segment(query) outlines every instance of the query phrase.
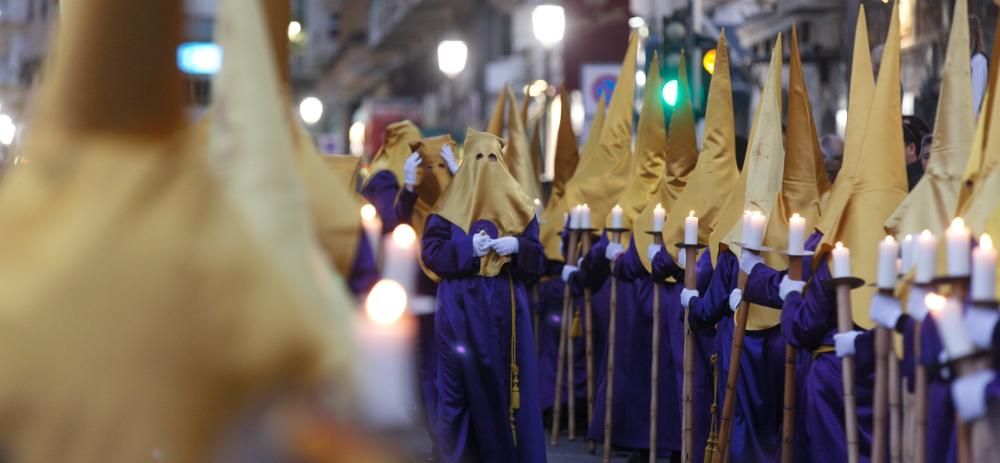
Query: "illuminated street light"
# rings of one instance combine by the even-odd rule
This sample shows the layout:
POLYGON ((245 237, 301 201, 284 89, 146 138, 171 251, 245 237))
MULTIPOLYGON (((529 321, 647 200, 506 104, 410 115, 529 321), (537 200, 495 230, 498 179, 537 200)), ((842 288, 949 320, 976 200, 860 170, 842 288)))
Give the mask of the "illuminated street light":
POLYGON ((468 48, 464 41, 458 40, 442 40, 438 47, 438 63, 440 71, 450 78, 454 78, 463 71, 466 65, 468 57, 468 48))
POLYGON ((535 38, 546 48, 551 47, 562 41, 565 31, 565 15, 563 7, 551 4, 543 4, 535 7, 532 11, 532 27, 535 38))
POLYGON ((704 56, 702 61, 704 69, 711 75, 715 73, 714 72, 717 52, 714 48, 707 51, 704 56))
POLYGON ((318 98, 310 96, 301 101, 299 107, 300 116, 305 123, 311 125, 316 124, 322 117, 324 109, 323 104, 318 98))
POLYGON ((678 80, 669 80, 664 86, 662 90, 662 98, 666 104, 672 107, 676 104, 678 96, 678 80))
POLYGON ((291 21, 288 26, 287 32, 289 41, 296 43, 300 43, 304 40, 303 29, 302 24, 298 21, 291 21))
POLYGON ((13 142, 16 134, 17 128, 10 116, 5 114, 0 114, 0 144, 7 146, 11 145, 13 142))

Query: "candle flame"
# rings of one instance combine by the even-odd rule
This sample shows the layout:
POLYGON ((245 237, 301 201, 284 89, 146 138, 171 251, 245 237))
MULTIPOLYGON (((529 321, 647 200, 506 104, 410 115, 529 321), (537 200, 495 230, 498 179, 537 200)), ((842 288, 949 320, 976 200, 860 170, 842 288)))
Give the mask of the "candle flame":
POLYGON ((933 312, 937 312, 943 310, 947 302, 945 297, 934 293, 930 293, 926 295, 924 300, 925 304, 929 310, 933 312))
POLYGON ((745 210, 744 212, 744 216, 748 216, 752 214, 752 211, 748 210, 745 210))
POLYGON ((405 289, 397 281, 386 279, 382 279, 371 290, 366 300, 366 314, 370 320, 379 325, 386 326, 394 324, 402 318, 407 304, 407 295, 405 289))
POLYGON ((793 213, 791 217, 793 219, 801 219, 801 218, 800 214, 796 213, 793 213))
POLYGON ((613 208, 615 210, 619 210, 621 209, 620 204, 616 204, 613 208))
POLYGON ((540 199, 536 198, 533 201, 535 206, 537 206, 541 205, 541 203, 540 199))
POLYGON ((887 235, 884 239, 885 244, 886 243, 890 243, 890 244, 895 242, 895 240, 891 235, 887 235))
POLYGON ((931 238, 934 236, 933 235, 927 228, 920 233, 920 238, 931 238))
POLYGON ((661 210, 663 209, 661 203, 657 203, 654 209, 655 210, 661 210))
POLYGON ((955 217, 951 223, 950 228, 956 229, 960 230, 965 228, 965 224, 964 220, 960 217, 955 217))
POLYGON ((413 228, 406 224, 401 224, 394 229, 392 235, 393 242, 401 247, 411 247, 417 239, 416 234, 413 228))
POLYGON ((842 242, 836 242, 835 244, 835 248, 837 249, 841 249, 844 248, 842 242))
POLYGON ((906 236, 905 234, 904 240, 905 242, 909 242, 913 240, 913 235, 911 234, 907 234, 906 236))
POLYGON ((690 210, 688 218, 689 217, 693 217, 695 216, 695 212, 694 210, 690 210))
POLYGON ((989 250, 993 249, 993 243, 991 237, 985 233, 981 235, 979 242, 979 248, 983 250, 989 250))
POLYGON ((376 218, 377 212, 374 206, 370 204, 366 204, 361 207, 360 212, 362 220, 367 221, 371 221, 376 218))

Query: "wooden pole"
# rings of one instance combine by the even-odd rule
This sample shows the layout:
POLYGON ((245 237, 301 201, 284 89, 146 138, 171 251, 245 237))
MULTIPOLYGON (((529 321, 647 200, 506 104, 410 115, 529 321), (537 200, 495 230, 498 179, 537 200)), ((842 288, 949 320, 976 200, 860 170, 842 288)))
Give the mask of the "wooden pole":
MULTIPOLYGON (((553 415, 551 429, 551 445, 555 447, 558 443, 561 412, 562 381, 569 334, 569 324, 573 301, 570 281, 564 284, 564 300, 561 321, 554 396, 553 415)), ((575 263, 577 259, 577 249, 578 231, 570 229, 568 233, 567 264, 575 263)), ((569 395, 572 396, 573 391, 571 383, 569 395)), ((568 366, 572 371, 572 363, 568 366)))
POLYGON ((915 320, 913 337, 914 347, 914 360, 915 364, 914 381, 915 408, 914 412, 915 420, 915 425, 913 439, 913 444, 915 448, 914 457, 914 463, 927 463, 927 445, 928 397, 928 370, 922 363, 922 322, 915 320))
MULTIPOLYGON (((735 408, 736 392, 736 383, 738 379, 741 355, 743 349, 746 325, 750 309, 750 305, 743 300, 739 306, 735 316, 736 320, 732 344, 730 362, 727 378, 719 437, 719 449, 715 456, 714 463, 723 463, 728 461, 728 448, 730 443, 732 427, 732 420, 735 408)), ((745 289, 747 274, 741 271, 739 275, 737 287, 741 290, 745 289)))
MULTIPOLYGON (((855 365, 853 356, 842 357, 842 381, 844 402, 845 428, 848 457, 848 463, 859 463, 858 427, 855 388, 855 365)), ((849 284, 843 283, 836 286, 838 329, 839 333, 845 333, 853 330, 853 326, 850 295, 851 288, 849 284)))
MULTIPOLYGON (((685 310, 684 322, 683 371, 682 396, 683 403, 682 416, 682 449, 681 462, 686 463, 693 462, 694 446, 694 352, 694 335, 690 325, 690 310, 685 310)), ((684 252, 686 265, 684 277, 684 288, 692 290, 697 288, 696 258, 697 247, 683 247, 679 252, 684 252)))
POLYGON ((890 463, 902 463, 903 456, 902 445, 902 416, 901 379, 899 367, 899 360, 891 349, 888 358, 889 382, 889 411, 890 415, 889 432, 890 463))
MULTIPOLYGON (((613 406, 613 397, 615 354, 616 321, 617 303, 617 280, 613 274, 614 262, 611 263, 612 270, 610 287, 609 320, 607 347, 608 356, 606 364, 607 368, 606 373, 605 418, 604 425, 602 463, 609 463, 611 454, 611 441, 613 406)), ((622 237, 619 231, 612 233, 612 241, 618 243, 622 237)))
MULTIPOLYGON (((888 423, 889 419, 889 351, 891 347, 891 334, 888 328, 876 327, 874 332, 875 338, 875 372, 873 406, 873 424, 871 457, 873 461, 884 461, 889 449, 888 423)), ((892 297, 892 290, 880 289, 880 292, 887 296, 892 297)))
MULTIPOLYGON (((592 295, 589 287, 585 287, 584 291, 585 341, 586 369, 587 414, 587 422, 590 423, 593 417, 593 412, 595 397, 594 363, 593 342, 593 325, 592 302, 592 295)), ((585 233, 583 237, 583 249, 589 250, 591 246, 591 237, 590 233, 585 233)))
MULTIPOLYGON (((660 322, 661 315, 660 286, 658 281, 652 280, 653 297, 652 302, 652 324, 651 381, 649 443, 649 463, 656 463, 658 427, 658 393, 659 371, 659 358, 661 331, 660 322)), ((658 233, 653 233, 653 243, 662 246, 662 235, 658 233)))
MULTIPOLYGON (((782 450, 781 463, 793 463, 794 449, 793 445, 795 426, 796 380, 796 365, 797 351, 793 345, 786 343, 785 350, 783 403, 782 430, 782 450)), ((789 255, 788 278, 798 281, 802 281, 802 266, 803 256, 789 255)))

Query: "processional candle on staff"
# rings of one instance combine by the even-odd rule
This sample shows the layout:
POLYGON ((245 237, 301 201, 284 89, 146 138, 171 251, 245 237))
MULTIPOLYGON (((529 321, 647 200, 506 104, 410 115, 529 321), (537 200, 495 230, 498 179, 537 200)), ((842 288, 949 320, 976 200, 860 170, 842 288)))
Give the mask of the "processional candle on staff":
POLYGON ((401 224, 394 229, 390 240, 386 243, 383 271, 383 277, 399 282, 407 292, 412 294, 416 289, 417 265, 418 252, 417 247, 417 237, 415 232, 409 225, 401 224))
POLYGON ((833 278, 847 278, 851 276, 850 257, 850 250, 840 242, 837 242, 831 253, 833 262, 833 278))
POLYGON ((902 264, 901 273, 907 273, 912 269, 915 263, 915 250, 916 242, 914 239, 912 234, 907 234, 903 239, 901 247, 902 264))
POLYGON ((805 231, 806 223, 805 219, 797 213, 793 213, 789 220, 788 247, 788 252, 792 255, 800 255, 804 254, 805 231))
POLYGON ((661 232, 665 221, 666 212, 659 202, 654 208, 653 212, 652 225, 652 231, 657 232, 661 232))
POLYGON ((623 211, 620 205, 616 205, 612 208, 611 215, 611 228, 616 229, 623 229, 623 211))
POLYGON ((899 245, 892 236, 886 236, 884 240, 879 243, 879 257, 877 271, 877 287, 880 289, 893 289, 896 285, 898 276, 897 261, 899 254, 899 245))
POLYGON ((973 354, 974 346, 966 334, 963 322, 961 302, 954 298, 946 298, 931 292, 925 298, 925 302, 938 328, 938 332, 946 351, 951 359, 957 359, 973 354))
POLYGON ((923 284, 930 283, 934 278, 936 270, 936 262, 938 239, 928 230, 924 230, 917 239, 916 252, 915 251, 916 265, 915 283, 923 284))
POLYGON ((362 220, 362 225, 368 242, 372 249, 373 254, 377 259, 382 229, 382 221, 377 217, 377 212, 374 206, 370 204, 366 204, 361 207, 360 212, 362 220))
POLYGON ((762 243, 766 219, 762 213, 758 211, 748 211, 744 211, 742 226, 743 244, 752 249, 759 249, 762 243))
POLYGON ((684 232, 684 245, 696 245, 698 242, 698 229, 699 219, 695 215, 695 211, 691 210, 685 219, 684 232))
POLYGON ((955 277, 960 277, 969 276, 970 264, 971 238, 970 230, 966 227, 962 218, 956 217, 946 231, 947 268, 948 276, 955 277))
POLYGON ((983 234, 980 238, 978 247, 972 252, 973 268, 971 282, 971 295, 972 301, 981 302, 992 301, 996 299, 995 295, 997 252, 994 248, 991 237, 987 234, 983 234))
POLYGON ((582 210, 582 205, 578 205, 573 208, 570 217, 570 222, 569 229, 574 230, 581 228, 582 210))
POLYGON ((586 203, 581 206, 581 212, 580 227, 584 229, 588 229, 592 227, 591 216, 591 211, 588 205, 586 203))
POLYGON ((535 218, 540 221, 543 210, 542 203, 539 198, 535 198, 533 201, 535 209, 535 218))
POLYGON ((397 281, 383 279, 376 284, 368 295, 364 312, 357 315, 355 323, 355 337, 358 368, 354 370, 359 411, 366 424, 376 428, 395 428, 411 425, 413 420, 412 411, 415 407, 415 392, 412 386, 415 376, 412 347, 415 328, 413 321, 406 316, 407 292, 397 281))

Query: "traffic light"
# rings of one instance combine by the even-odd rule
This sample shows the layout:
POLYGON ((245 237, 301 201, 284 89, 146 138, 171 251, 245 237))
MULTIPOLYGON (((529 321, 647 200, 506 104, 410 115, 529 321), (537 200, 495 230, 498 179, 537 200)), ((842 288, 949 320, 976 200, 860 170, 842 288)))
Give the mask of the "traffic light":
POLYGON ((716 54, 717 52, 715 48, 711 48, 704 53, 704 56, 702 61, 703 67, 708 73, 709 75, 713 75, 715 66, 716 54))
POLYGON ((675 106, 678 98, 678 92, 679 88, 677 79, 673 79, 666 82, 663 87, 661 92, 664 103, 671 107, 675 106))

